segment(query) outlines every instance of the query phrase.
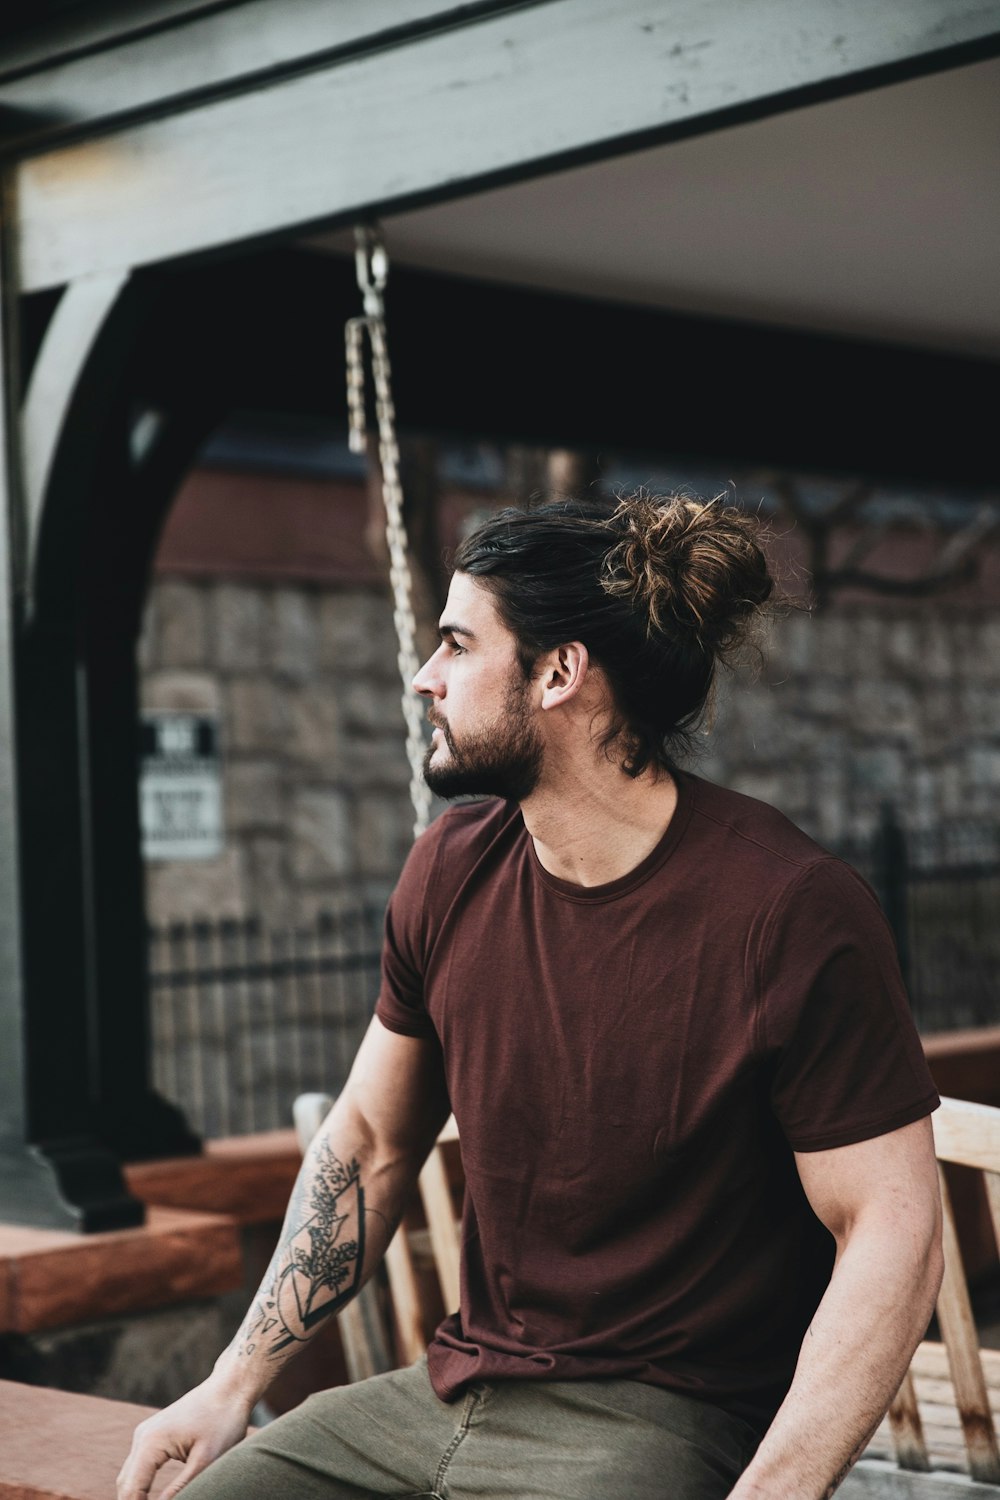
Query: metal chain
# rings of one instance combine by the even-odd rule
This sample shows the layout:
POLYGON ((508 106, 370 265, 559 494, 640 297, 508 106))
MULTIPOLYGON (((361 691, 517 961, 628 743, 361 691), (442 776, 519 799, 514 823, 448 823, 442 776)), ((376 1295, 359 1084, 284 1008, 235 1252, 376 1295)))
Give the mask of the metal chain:
POLYGON ((416 621, 412 601, 412 583, 407 536, 403 516, 403 494, 400 476, 400 449, 396 431, 384 313, 384 291, 388 276, 388 258, 378 230, 370 225, 355 228, 357 278, 364 300, 364 315, 348 321, 345 332, 349 442, 351 452, 367 453, 365 398, 364 339, 366 331, 371 348, 383 504, 385 511, 394 622, 398 644, 397 661, 403 686, 402 706, 406 727, 406 748, 410 770, 410 795, 414 813, 414 839, 426 829, 430 820, 431 794, 422 773, 426 748, 424 707, 410 685, 420 665, 416 647, 416 621))

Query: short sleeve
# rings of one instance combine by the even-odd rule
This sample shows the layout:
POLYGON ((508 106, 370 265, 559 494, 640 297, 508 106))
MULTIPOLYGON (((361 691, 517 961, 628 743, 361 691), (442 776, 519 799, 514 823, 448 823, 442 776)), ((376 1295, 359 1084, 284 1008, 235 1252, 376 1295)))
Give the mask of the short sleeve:
POLYGON ((830 857, 807 868, 780 897, 763 933, 760 978, 762 1043, 771 1068, 771 1103, 792 1149, 810 1151, 846 1145, 883 1134, 928 1115, 939 1102, 915 1027, 899 968, 893 936, 869 886, 845 864, 830 857))
POLYGON ((440 839, 437 825, 433 826, 414 843, 387 908, 381 962, 381 983, 375 1014, 387 1029, 400 1034, 422 1038, 437 1035, 424 1003, 424 976, 430 916, 431 895, 440 839))

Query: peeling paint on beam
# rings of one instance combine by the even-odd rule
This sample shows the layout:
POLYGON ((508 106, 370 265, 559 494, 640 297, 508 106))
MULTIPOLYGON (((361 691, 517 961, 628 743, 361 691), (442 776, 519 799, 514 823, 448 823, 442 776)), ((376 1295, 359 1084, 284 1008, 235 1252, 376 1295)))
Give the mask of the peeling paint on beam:
POLYGON ((1000 1, 911 0, 906 7, 874 7, 866 0, 760 0, 752 7, 729 0, 676 0, 669 6, 636 0, 550 0, 450 30, 26 160, 16 168, 22 286, 35 291, 89 274, 156 262, 446 197, 768 113, 1000 50, 1000 1))

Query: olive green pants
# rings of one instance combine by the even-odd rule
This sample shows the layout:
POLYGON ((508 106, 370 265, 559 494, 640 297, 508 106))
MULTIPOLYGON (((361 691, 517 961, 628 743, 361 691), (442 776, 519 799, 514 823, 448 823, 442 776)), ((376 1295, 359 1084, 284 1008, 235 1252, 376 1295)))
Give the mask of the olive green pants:
POLYGON ((449 1500, 656 1500, 724 1500, 752 1455, 758 1439, 749 1426, 711 1405, 626 1379, 562 1382, 513 1381, 477 1384, 453 1404, 442 1403, 432 1392, 423 1359, 411 1368, 317 1394, 219 1459, 184 1490, 184 1500, 368 1500, 373 1497, 449 1500))

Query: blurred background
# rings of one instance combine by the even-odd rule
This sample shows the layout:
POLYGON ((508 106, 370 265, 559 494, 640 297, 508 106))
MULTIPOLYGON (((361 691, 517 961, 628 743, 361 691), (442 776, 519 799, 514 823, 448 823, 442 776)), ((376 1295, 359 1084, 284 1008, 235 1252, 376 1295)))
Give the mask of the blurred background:
POLYGON ((339 1087, 374 1000, 381 914, 412 837, 377 443, 353 454, 347 444, 342 328, 361 311, 351 225, 380 218, 390 259, 386 306, 419 646, 430 650, 455 542, 496 507, 569 494, 608 499, 635 487, 718 496, 763 516, 789 603, 757 670, 723 680, 690 768, 772 803, 871 880, 894 927, 919 1026, 927 1035, 1000 1025, 1000 497, 994 460, 1000 338, 1000 16, 921 3, 890 8, 880 28, 865 11, 732 9, 695 18, 592 0, 449 7, 416 0, 370 7, 148 0, 94 6, 60 1, 6 10, 0 29, 0 125, 10 187, 5 228, 7 382, 22 417, 11 427, 9 520, 18 849, 10 848, 13 996, 32 1059, 58 1034, 90 1070, 75 1093, 50 1087, 51 1066, 29 1063, 21 1134, 38 1141, 93 1133, 124 1158, 192 1149, 195 1138, 280 1127, 302 1088, 339 1087))
MULTIPOLYGON (((38 0, 0 14, 0 345, 3 391, 0 546, 0 1166, 3 1220, 20 1229, 118 1231, 167 1205, 205 1219, 224 1212, 261 1231, 233 1285, 266 1262, 297 1147, 288 1130, 295 1096, 341 1086, 377 992, 381 915, 413 836, 378 455, 348 449, 343 325, 361 312, 352 227, 378 219, 390 257, 386 310, 419 647, 429 650, 456 541, 499 506, 635 489, 717 496, 762 516, 788 604, 757 665, 722 680, 689 769, 770 802, 870 879, 894 928, 916 1018, 942 1090, 1000 1104, 1000 491, 995 454, 1000 373, 1000 3, 775 0, 682 7, 628 0, 366 0, 38 0)), ((159 1402, 191 1382, 232 1311, 165 1305, 221 1290, 164 1269, 163 1247, 124 1275, 116 1249, 80 1306, 42 1299, 0 1325, 0 1373, 159 1402), (167 1369, 127 1353, 146 1339, 170 1351, 167 1369)), ((968 1200, 970 1269, 980 1270, 984 1206, 968 1200)))

